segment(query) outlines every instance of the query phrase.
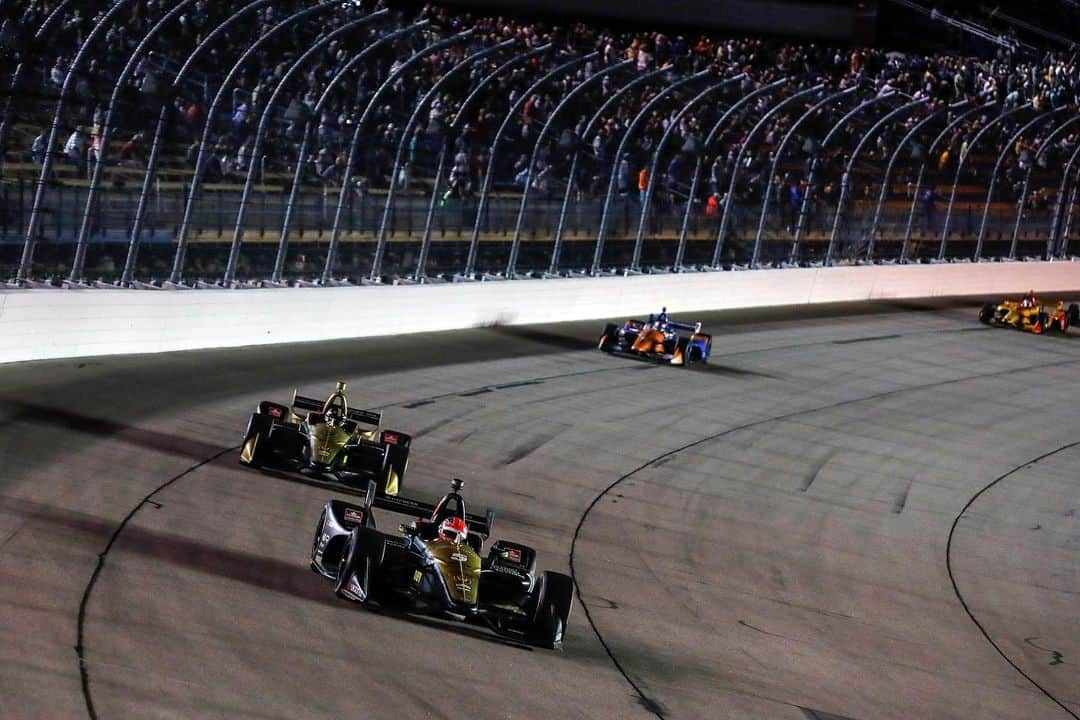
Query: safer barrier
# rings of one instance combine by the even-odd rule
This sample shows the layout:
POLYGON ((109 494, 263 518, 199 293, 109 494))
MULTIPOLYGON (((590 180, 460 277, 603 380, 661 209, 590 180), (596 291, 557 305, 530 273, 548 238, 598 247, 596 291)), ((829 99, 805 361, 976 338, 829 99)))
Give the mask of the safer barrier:
POLYGON ((521 324, 620 317, 654 311, 663 305, 678 314, 696 311, 884 299, 904 299, 1020 293, 1031 288, 1043 293, 1080 293, 1080 262, 1058 262, 853 266, 731 272, 715 272, 614 277, 303 289, 214 290, 161 292, 113 290, 14 290, 0 293, 0 362, 258 345, 459 329, 494 323, 521 324))

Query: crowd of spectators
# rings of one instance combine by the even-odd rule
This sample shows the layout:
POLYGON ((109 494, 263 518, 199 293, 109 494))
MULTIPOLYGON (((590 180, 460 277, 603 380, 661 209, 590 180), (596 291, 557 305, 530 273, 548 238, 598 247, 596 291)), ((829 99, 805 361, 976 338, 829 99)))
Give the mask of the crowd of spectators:
MULTIPOLYGON (((822 82, 832 91, 860 84, 859 100, 898 93, 909 99, 927 99, 924 109, 898 121, 867 148, 866 160, 885 161, 900 137, 927 112, 962 102, 995 105, 956 128, 937 150, 930 167, 945 172, 967 155, 975 133, 1006 110, 1027 106, 1034 112, 1074 105, 1080 89, 1080 61, 1066 52, 1044 51, 1036 55, 1004 47, 980 57, 751 38, 661 31, 613 30, 589 23, 533 21, 394 2, 336 3, 282 29, 249 59, 213 117, 208 106, 229 67, 259 38, 311 1, 285 0, 264 5, 205 52, 184 83, 174 89, 175 72, 214 28, 239 9, 236 4, 196 0, 151 44, 120 91, 122 112, 114 119, 117 147, 101 148, 102 122, 120 71, 144 35, 174 4, 163 0, 136 0, 118 14, 77 69, 71 66, 79 48, 106 11, 108 3, 70 3, 59 15, 42 45, 32 35, 60 4, 57 0, 0 1, 0 54, 7 83, 19 61, 28 65, 15 109, 15 118, 39 123, 21 147, 7 147, 39 164, 45 159, 49 102, 75 71, 57 157, 86 176, 107 152, 108 163, 142 168, 160 104, 169 107, 168 142, 189 170, 208 182, 236 182, 250 171, 290 177, 299 163, 304 184, 337 188, 347 173, 353 129, 381 83, 428 43, 471 28, 470 38, 423 56, 382 93, 367 122, 351 173, 357 194, 396 183, 403 189, 427 187, 443 143, 448 144, 447 199, 472 196, 484 184, 492 139, 508 109, 529 93, 511 121, 495 165, 496 188, 522 187, 528 180, 543 198, 565 187, 568 157, 580 148, 587 158, 571 182, 579 198, 604 195, 616 148, 638 109, 678 78, 706 70, 711 78, 745 76, 720 98, 680 115, 681 102, 658 103, 614 171, 617 194, 643 200, 650 183, 661 183, 669 198, 684 197, 704 138, 723 109, 754 89, 781 77, 794 77, 792 84, 746 107, 705 154, 700 205, 707 214, 718 214, 747 131, 773 104, 798 89, 822 82), (279 94, 268 131, 255 158, 256 131, 272 92, 297 56, 344 22, 386 7, 386 19, 328 43, 279 94), (628 59, 632 66, 590 85, 562 119, 530 171, 533 142, 562 97, 603 68, 628 59), (421 21, 429 23, 356 67, 331 92, 317 113, 315 103, 353 55, 387 32, 421 21), (515 47, 477 62, 422 108, 417 100, 467 56, 512 38, 515 47), (551 43, 552 50, 510 68, 459 118, 463 101, 488 73, 515 54, 551 43), (632 91, 585 135, 592 113, 636 76, 659 67, 668 71, 632 91), (560 63, 590 53, 596 55, 537 88, 535 81, 560 63), (651 178, 650 155, 676 118, 663 165, 651 178), (202 127, 212 121, 210 146, 201 148, 202 127), (395 158, 403 142, 405 162, 395 170, 395 158), (312 134, 301 157, 305 126, 312 134), (419 111, 418 121, 408 129, 412 110, 419 111), (202 148, 203 167, 194 166, 202 148)), ((838 103, 826 117, 810 123, 791 148, 790 166, 768 186, 776 145, 814 98, 775 115, 758 133, 744 159, 739 193, 755 196, 770 190, 789 212, 801 204, 810 160, 825 127, 853 105, 838 103)), ((1015 192, 1029 167, 1054 167, 1076 147, 1080 134, 1071 131, 1044 148, 1051 125, 1019 140, 1010 155, 1004 189, 1015 192)), ((830 150, 834 165, 821 190, 822 197, 836 197, 839 165, 865 125, 854 124, 830 150)), ((997 154, 1020 119, 1004 124, 977 152, 997 154)), ((702 81, 671 97, 684 101, 705 85, 702 81)), ((941 128, 932 124, 920 147, 941 128)), ((870 197, 869 184, 855 192, 870 197)))

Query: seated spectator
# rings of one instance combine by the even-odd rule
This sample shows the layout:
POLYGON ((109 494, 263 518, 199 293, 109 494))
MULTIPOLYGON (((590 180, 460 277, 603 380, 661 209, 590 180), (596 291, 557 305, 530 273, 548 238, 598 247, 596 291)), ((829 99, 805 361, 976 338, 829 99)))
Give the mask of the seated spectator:
POLYGON ((64 152, 65 156, 69 162, 77 166, 80 172, 86 171, 87 164, 85 159, 87 146, 85 135, 82 126, 78 126, 69 136, 64 147, 64 152))
POLYGON ((33 141, 31 147, 31 158, 33 163, 37 165, 44 164, 46 145, 45 131, 40 131, 33 141))
POLYGON ((141 145, 143 138, 142 133, 135 133, 129 140, 122 144, 118 154, 118 165, 126 167, 138 167, 141 163, 141 145))

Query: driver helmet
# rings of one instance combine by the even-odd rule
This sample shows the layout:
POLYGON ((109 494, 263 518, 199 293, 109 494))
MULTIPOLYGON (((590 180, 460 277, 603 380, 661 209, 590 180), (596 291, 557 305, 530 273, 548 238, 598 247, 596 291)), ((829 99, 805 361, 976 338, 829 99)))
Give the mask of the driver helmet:
POLYGON ((337 405, 331 405, 325 414, 326 420, 328 423, 333 424, 340 422, 344 417, 343 409, 337 405))
POLYGON ((459 517, 452 517, 444 520, 441 524, 438 531, 439 539, 459 543, 464 542, 467 535, 467 527, 465 521, 459 517))

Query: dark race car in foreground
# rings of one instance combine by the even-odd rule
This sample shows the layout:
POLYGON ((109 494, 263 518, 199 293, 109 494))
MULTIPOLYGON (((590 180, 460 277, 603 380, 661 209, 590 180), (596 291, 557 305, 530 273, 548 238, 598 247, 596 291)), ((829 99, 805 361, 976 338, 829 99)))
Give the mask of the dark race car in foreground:
POLYGON ((350 408, 344 393, 345 383, 339 382, 335 390, 324 402, 295 394, 289 406, 263 400, 249 420, 241 450, 240 462, 251 467, 290 470, 363 488, 373 479, 379 495, 397 495, 407 469, 411 436, 396 430, 380 430, 381 413, 350 408))
POLYGON ((1000 303, 987 303, 980 309, 979 322, 990 325, 1008 327, 1036 334, 1042 334, 1050 332, 1066 333, 1070 325, 1080 322, 1080 305, 1073 303, 1066 308, 1064 302, 1059 301, 1056 306, 1044 305, 1039 302, 1032 291, 1019 300, 1004 300, 1000 303))
POLYGON ((701 323, 686 323, 669 320, 665 307, 658 316, 650 315, 647 321, 629 319, 620 327, 613 323, 608 324, 600 338, 598 346, 600 350, 608 353, 626 355, 668 364, 686 366, 707 361, 711 352, 712 336, 701 332, 701 323))
POLYGON ((311 554, 311 569, 333 581, 336 595, 349 600, 482 625, 507 638, 550 648, 560 648, 573 603, 574 583, 568 575, 550 571, 536 573, 536 553, 531 547, 502 540, 495 541, 484 555, 484 544, 491 532, 495 512, 490 510, 483 516, 467 513, 461 491, 463 482, 455 478, 451 490, 434 506, 411 498, 378 496, 373 483, 362 505, 332 499, 325 506, 316 527, 311 554), (418 518, 412 523, 399 525, 394 533, 377 530, 372 507, 378 507, 418 518))

